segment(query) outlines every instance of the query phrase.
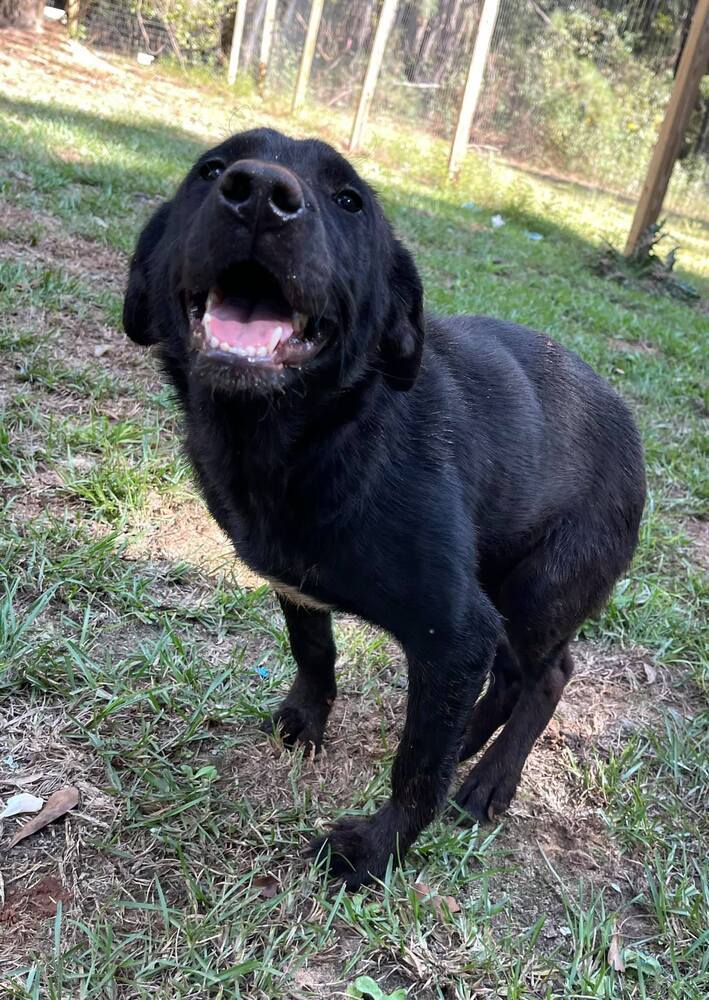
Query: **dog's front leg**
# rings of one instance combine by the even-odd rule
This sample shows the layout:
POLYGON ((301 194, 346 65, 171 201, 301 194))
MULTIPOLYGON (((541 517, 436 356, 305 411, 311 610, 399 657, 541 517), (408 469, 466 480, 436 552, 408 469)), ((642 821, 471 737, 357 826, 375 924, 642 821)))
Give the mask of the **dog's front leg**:
POLYGON ((297 674, 290 691, 273 716, 263 726, 264 731, 278 731, 287 745, 301 744, 319 751, 322 743, 326 723, 337 692, 334 666, 336 657, 336 649, 332 633, 331 616, 329 612, 297 606, 282 595, 278 596, 285 618, 292 652, 297 665, 297 674))
POLYGON ((313 841, 308 851, 316 857, 326 846, 330 853, 330 874, 354 888, 384 875, 391 856, 397 864, 421 831, 431 822, 444 803, 457 760, 461 738, 473 704, 478 696, 494 655, 499 635, 499 617, 487 600, 478 594, 475 607, 466 621, 465 628, 457 631, 434 630, 433 635, 427 629, 425 639, 415 638, 404 644, 409 666, 409 692, 405 725, 392 771, 392 796, 382 809, 369 818, 344 818, 336 822, 328 834, 313 841), (439 636, 442 649, 436 650, 432 640, 439 636))

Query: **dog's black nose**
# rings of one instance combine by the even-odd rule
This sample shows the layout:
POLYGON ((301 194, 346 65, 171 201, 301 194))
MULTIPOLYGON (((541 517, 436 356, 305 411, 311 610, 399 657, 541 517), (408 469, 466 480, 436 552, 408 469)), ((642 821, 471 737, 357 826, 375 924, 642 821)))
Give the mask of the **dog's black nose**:
POLYGON ((232 164, 219 178, 220 195, 224 203, 245 221, 251 224, 258 222, 282 225, 295 219, 304 209, 303 191, 297 177, 287 169, 276 164, 263 161, 244 159, 232 164))

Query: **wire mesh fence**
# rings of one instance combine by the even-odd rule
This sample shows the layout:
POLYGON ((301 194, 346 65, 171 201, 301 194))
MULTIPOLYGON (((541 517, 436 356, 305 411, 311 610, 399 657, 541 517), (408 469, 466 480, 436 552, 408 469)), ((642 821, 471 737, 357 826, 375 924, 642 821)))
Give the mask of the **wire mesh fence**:
MULTIPOLYGON (((634 197, 638 195, 667 102, 696 0, 501 0, 495 7, 494 29, 484 63, 484 77, 470 131, 470 143, 525 166, 571 176, 634 197)), ((483 0, 325 0, 316 30, 312 65, 307 82, 307 101, 322 110, 355 115, 380 21, 388 8, 393 17, 369 110, 369 121, 404 129, 415 128, 449 140, 453 136, 479 27, 483 0)), ((168 58, 226 73, 233 40, 237 0, 84 0, 79 27, 87 43, 124 53, 138 54, 142 61, 168 58)), ((238 0, 244 25, 238 49, 237 86, 258 89, 288 109, 291 104, 314 0, 238 0)), ((709 78, 705 77, 673 178, 667 204, 701 217, 709 212, 709 78)))

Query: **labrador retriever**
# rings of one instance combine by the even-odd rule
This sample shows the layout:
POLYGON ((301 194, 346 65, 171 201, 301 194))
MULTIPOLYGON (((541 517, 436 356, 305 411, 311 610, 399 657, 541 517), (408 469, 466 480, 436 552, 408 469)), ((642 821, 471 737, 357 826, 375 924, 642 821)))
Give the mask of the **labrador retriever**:
MULTIPOLYGON (((336 691, 331 611, 348 612, 387 631, 399 641, 408 660, 408 705, 387 801, 373 816, 342 819, 311 845, 315 853, 328 846, 331 873, 353 887, 383 875, 391 857, 397 862, 444 805, 457 763, 478 753, 501 728, 454 796, 459 810, 482 822, 504 811, 514 796, 526 758, 549 721, 573 669, 568 644, 587 616, 599 610, 634 553, 645 496, 642 448, 633 420, 617 393, 577 356, 543 334, 494 318, 427 314, 417 266, 386 220, 373 191, 337 151, 317 140, 295 140, 265 128, 236 134, 197 160, 172 199, 158 209, 141 234, 131 264, 124 308, 124 330, 136 343, 154 346, 182 407, 187 450, 208 506, 246 564, 272 581, 283 611, 298 674, 270 723, 287 743, 320 747, 336 691)), ((471 255, 469 281, 474 285, 476 264, 471 255)))

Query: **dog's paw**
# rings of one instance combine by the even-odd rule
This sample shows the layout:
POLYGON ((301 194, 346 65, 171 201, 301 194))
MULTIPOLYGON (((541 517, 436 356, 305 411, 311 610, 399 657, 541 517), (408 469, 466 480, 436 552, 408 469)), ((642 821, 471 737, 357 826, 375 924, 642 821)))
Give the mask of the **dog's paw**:
POLYGON ((322 706, 315 704, 298 704, 285 700, 273 715, 260 726, 261 730, 271 735, 279 735, 287 747, 291 748, 300 745, 309 750, 320 751, 330 706, 326 704, 322 706))
POLYGON ((317 859, 328 859, 328 877, 344 882, 349 889, 354 889, 384 876, 391 857, 398 863, 397 838, 393 834, 389 816, 386 808, 369 818, 346 817, 336 822, 327 834, 311 841, 306 851, 307 856, 317 859))
POLYGON ((506 811, 514 798, 519 780, 519 775, 510 774, 494 766, 485 766, 484 758, 470 773, 458 791, 454 800, 459 809, 465 812, 472 820, 480 822, 490 822, 506 811))

